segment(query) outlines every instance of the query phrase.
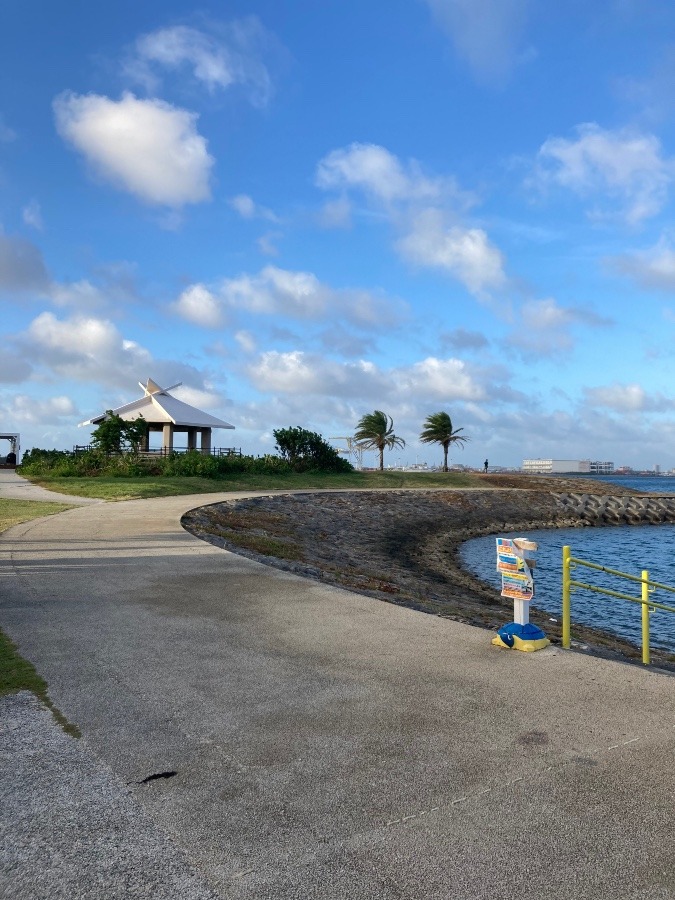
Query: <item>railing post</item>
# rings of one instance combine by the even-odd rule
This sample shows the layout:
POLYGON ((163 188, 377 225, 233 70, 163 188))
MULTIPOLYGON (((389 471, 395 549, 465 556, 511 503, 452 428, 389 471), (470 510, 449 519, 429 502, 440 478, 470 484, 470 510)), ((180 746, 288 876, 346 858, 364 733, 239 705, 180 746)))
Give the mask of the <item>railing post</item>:
POLYGON ((642 662, 646 665, 650 665, 650 626, 649 617, 650 613, 649 606, 649 587, 648 582, 650 573, 646 570, 642 570, 642 588, 641 592, 642 606, 642 662))
POLYGON ((562 646, 566 649, 570 649, 570 623, 571 615, 570 592, 570 563, 571 551, 569 546, 563 546, 563 553, 562 580, 562 646))

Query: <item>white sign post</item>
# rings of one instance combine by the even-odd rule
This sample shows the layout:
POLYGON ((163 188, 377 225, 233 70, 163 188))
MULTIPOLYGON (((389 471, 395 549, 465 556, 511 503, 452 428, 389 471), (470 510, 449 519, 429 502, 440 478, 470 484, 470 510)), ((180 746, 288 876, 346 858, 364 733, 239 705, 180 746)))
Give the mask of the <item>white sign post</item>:
POLYGON ((502 575, 502 596, 514 599, 514 621, 504 626, 493 641, 496 645, 529 651, 540 649, 549 643, 542 631, 529 623, 529 605, 534 595, 534 580, 532 570, 536 564, 531 557, 538 547, 537 543, 524 538, 496 538, 497 558, 497 569, 502 575))

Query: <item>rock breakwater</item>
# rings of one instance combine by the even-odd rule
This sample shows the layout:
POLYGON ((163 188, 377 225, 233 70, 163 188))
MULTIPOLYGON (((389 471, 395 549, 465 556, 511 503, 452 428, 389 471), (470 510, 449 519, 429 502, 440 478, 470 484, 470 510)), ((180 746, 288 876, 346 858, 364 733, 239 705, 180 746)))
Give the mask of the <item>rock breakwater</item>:
MULTIPOLYGON (((289 571, 339 585, 373 597, 467 623, 497 629, 508 619, 512 604, 460 566, 459 548, 466 539, 485 534, 548 528, 647 522, 675 522, 675 497, 639 497, 633 493, 617 496, 587 494, 577 491, 552 492, 537 484, 537 489, 417 490, 306 493, 235 500, 193 510, 182 519, 188 531, 217 545, 289 571)), ((578 639, 596 650, 634 658, 637 652, 630 644, 596 630, 581 627, 574 630, 578 639)), ((555 640, 559 636, 558 626, 533 608, 531 618, 555 640)))

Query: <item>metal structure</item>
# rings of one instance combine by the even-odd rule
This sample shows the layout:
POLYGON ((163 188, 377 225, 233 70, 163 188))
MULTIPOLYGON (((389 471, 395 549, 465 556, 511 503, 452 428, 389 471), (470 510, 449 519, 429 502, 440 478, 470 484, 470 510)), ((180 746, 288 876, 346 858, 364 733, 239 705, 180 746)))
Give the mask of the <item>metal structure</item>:
POLYGON ((573 557, 569 546, 563 546, 562 618, 562 646, 566 649, 570 649, 571 613, 571 593, 574 588, 585 589, 642 605, 642 662, 648 666, 650 662, 650 629, 649 614, 657 608, 675 614, 675 607, 654 602, 649 596, 657 589, 675 594, 674 587, 650 580, 648 570, 643 570, 640 577, 632 575, 573 557), (582 566, 609 574, 641 585, 641 596, 637 597, 613 590, 587 584, 571 578, 571 571, 577 566, 582 566))
MULTIPOLYGON (((0 433, 0 440, 7 440, 10 444, 10 452, 14 453, 16 458, 15 463, 16 465, 20 459, 20 433, 0 433)), ((0 460, 2 460, 1 455, 0 460)))
POLYGON ((345 455, 353 459, 355 467, 358 471, 363 468, 363 454, 366 448, 352 436, 341 436, 337 437, 331 437, 330 440, 344 440, 347 444, 347 448, 336 448, 338 453, 345 455))

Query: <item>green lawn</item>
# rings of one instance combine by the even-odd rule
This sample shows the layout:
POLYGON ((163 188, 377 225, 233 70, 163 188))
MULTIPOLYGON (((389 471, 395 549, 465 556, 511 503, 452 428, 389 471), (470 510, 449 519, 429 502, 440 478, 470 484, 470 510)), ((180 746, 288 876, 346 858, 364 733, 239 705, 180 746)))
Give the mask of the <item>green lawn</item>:
POLYGON ((72 508, 70 504, 6 499, 0 498, 0 533, 10 527, 35 518, 62 512, 72 508))
MULTIPOLYGON (((17 646, 0 630, 0 696, 24 690, 31 691, 50 709, 56 720, 68 734, 79 737, 78 729, 67 721, 60 711, 52 703, 47 692, 47 684, 37 672, 32 664, 19 655, 17 646)), ((14 525, 36 518, 61 512, 73 507, 67 504, 5 499, 0 499, 0 532, 14 525)))
POLYGON ((458 473, 443 473, 385 472, 357 472, 341 474, 323 474, 241 475, 215 479, 196 477, 46 477, 30 479, 46 489, 68 494, 111 500, 124 500, 226 491, 271 490, 399 488, 435 488, 486 487, 485 482, 470 474, 458 473))

